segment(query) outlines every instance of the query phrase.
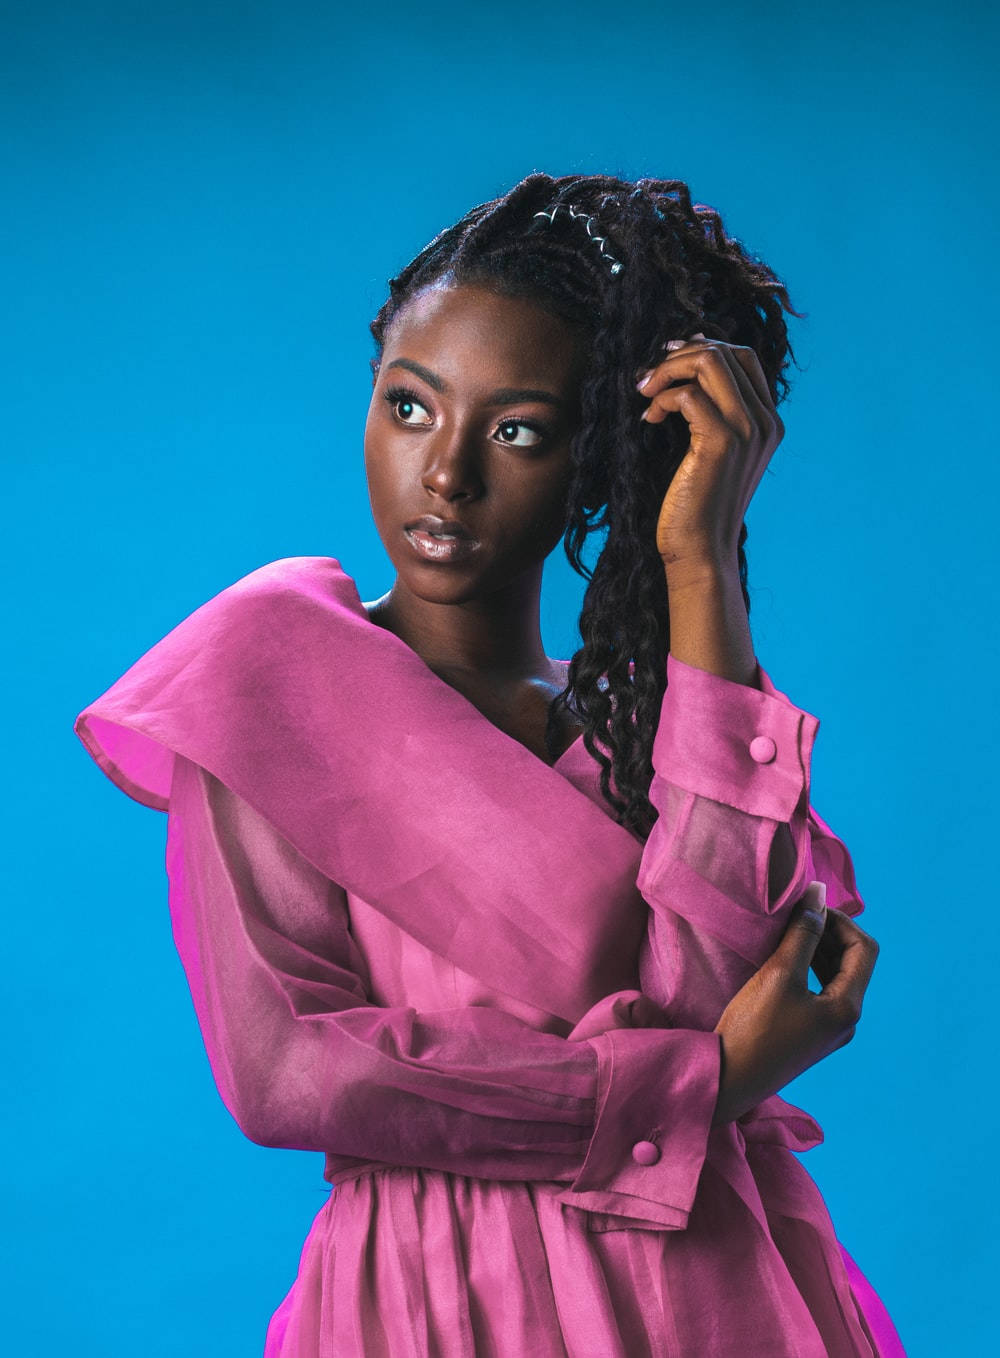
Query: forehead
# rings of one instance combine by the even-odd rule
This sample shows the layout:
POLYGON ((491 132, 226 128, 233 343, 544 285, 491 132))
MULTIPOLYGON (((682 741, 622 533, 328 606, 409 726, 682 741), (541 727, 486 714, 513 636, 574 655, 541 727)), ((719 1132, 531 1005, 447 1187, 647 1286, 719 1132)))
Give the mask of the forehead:
POLYGON ((470 285, 442 284, 425 288, 408 301, 394 319, 384 342, 383 364, 400 355, 420 359, 449 381, 482 377, 491 381, 503 378, 504 384, 514 386, 538 385, 543 378, 553 386, 564 387, 578 380, 583 353, 579 332, 529 299, 505 296, 484 288, 470 285))

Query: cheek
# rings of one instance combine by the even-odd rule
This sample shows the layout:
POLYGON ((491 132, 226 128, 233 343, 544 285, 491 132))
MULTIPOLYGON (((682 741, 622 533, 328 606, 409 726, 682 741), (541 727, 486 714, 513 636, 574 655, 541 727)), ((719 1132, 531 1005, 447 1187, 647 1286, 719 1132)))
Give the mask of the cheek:
POLYGON ((379 457, 375 451, 366 446, 364 458, 364 462, 369 498, 376 522, 388 512, 391 495, 391 481, 386 475, 386 460, 379 457))
POLYGON ((374 420, 370 419, 365 431, 363 453, 365 472, 370 484, 377 484, 383 488, 389 487, 393 480, 393 470, 399 459, 394 456, 392 448, 387 446, 383 431, 379 429, 374 420))
POLYGON ((561 537, 565 527, 568 505, 568 480, 564 479, 555 484, 551 484, 539 495, 526 505, 522 520, 526 525, 526 535, 536 545, 544 538, 547 550, 561 537))
POLYGON ((568 509, 570 484, 572 479, 571 470, 568 463, 563 465, 549 478, 545 493, 545 506, 544 513, 547 520, 564 520, 568 509))

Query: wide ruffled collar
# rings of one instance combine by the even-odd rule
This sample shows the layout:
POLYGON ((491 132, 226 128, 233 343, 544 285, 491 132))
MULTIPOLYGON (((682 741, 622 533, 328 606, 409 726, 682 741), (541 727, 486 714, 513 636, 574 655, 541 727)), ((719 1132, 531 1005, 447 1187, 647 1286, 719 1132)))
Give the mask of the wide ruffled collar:
POLYGON ((202 765, 260 812, 318 869, 377 908, 423 943, 491 986, 572 1023, 611 992, 637 986, 638 954, 646 923, 646 906, 635 885, 642 845, 566 775, 587 753, 579 740, 552 767, 494 725, 469 701, 437 676, 404 641, 370 621, 352 578, 333 557, 285 557, 253 571, 198 608, 148 651, 75 721, 75 730, 92 756, 116 785, 145 805, 167 811, 174 760, 177 755, 202 765))

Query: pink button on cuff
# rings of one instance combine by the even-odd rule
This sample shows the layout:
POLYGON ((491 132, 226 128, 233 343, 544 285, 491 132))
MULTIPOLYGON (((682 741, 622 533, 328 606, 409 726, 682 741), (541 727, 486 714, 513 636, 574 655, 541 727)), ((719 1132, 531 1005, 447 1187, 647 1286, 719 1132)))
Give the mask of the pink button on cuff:
POLYGON ((750 742, 749 752, 754 761, 762 764, 771 762, 776 757, 776 744, 771 737, 764 735, 758 735, 750 742))
POLYGON ((660 1159, 660 1150, 653 1142, 646 1140, 641 1140, 632 1147, 632 1158, 641 1165, 653 1165, 660 1159))

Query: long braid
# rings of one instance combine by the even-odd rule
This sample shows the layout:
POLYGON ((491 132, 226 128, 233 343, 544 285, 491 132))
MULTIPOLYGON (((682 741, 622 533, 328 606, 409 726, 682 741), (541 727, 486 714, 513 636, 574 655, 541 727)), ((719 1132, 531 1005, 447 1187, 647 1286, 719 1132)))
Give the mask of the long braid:
MULTIPOLYGON (((589 358, 581 389, 581 417, 570 447, 571 469, 564 547, 572 568, 588 581, 579 622, 582 643, 571 659, 565 688, 551 702, 545 738, 551 755, 555 753, 560 708, 572 705, 584 722, 583 744, 600 766, 600 789, 621 823, 642 838, 657 818, 649 797, 652 744, 665 687, 671 628, 663 567, 655 545, 655 523, 665 494, 687 448, 690 428, 678 411, 655 426, 638 420, 645 403, 634 388, 634 373, 661 360, 666 339, 698 332, 755 349, 776 405, 789 394, 784 371, 794 357, 782 312, 797 316, 784 285, 764 263, 726 233, 718 211, 693 201, 682 180, 624 180, 608 176, 562 176, 534 173, 495 200, 476 206, 432 240, 389 284, 390 295, 370 325, 377 352, 370 365, 377 375, 388 327, 407 301, 424 287, 443 280, 490 286, 508 295, 528 298, 586 333, 589 358), (570 204, 595 218, 607 245, 603 251, 567 209, 570 204), (595 531, 605 539, 592 569, 582 560, 587 541, 595 531), (622 262, 622 271, 612 275, 606 255, 622 262), (564 205, 550 220, 534 215, 564 205)), ((750 611, 744 522, 738 538, 738 571, 746 611, 750 611)))

